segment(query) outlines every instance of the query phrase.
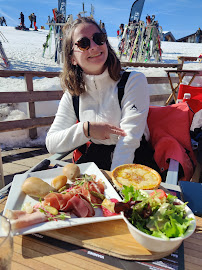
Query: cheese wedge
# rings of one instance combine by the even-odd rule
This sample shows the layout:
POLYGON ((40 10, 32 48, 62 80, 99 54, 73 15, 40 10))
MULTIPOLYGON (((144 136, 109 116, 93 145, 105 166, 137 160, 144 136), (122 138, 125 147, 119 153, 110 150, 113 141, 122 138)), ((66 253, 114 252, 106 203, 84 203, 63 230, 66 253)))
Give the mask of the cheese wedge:
POLYGON ((125 164, 115 168, 112 172, 112 180, 117 189, 121 190, 123 187, 123 185, 127 186, 131 186, 131 185, 136 189, 140 189, 147 190, 154 189, 158 188, 162 180, 160 175, 158 172, 151 168, 144 165, 136 164, 125 164))

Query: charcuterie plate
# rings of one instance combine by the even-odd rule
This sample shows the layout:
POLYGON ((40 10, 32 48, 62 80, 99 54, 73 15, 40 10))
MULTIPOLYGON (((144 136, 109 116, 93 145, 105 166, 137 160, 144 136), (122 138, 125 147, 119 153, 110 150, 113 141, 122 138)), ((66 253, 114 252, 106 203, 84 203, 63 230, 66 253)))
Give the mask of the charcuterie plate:
MULTIPOLYGON (((59 175, 62 175, 62 167, 41 171, 15 175, 12 184, 11 188, 3 214, 5 215, 7 209, 12 210, 21 210, 23 205, 27 202, 29 202, 33 205, 37 203, 39 200, 30 196, 25 194, 21 189, 22 184, 27 178, 32 176, 41 178, 44 181, 51 184, 52 179, 59 175)), ((101 222, 119 219, 122 219, 121 215, 112 216, 108 217, 104 217, 101 208, 95 208, 95 216, 91 217, 79 218, 72 214, 71 213, 71 218, 65 219, 66 220, 49 221, 41 223, 24 228, 14 232, 15 235, 20 234, 31 234, 46 231, 81 225, 92 223, 101 222)), ((96 175, 96 180, 100 179, 104 182, 105 186, 105 190, 104 194, 106 198, 115 198, 121 200, 120 196, 118 194, 110 183, 97 166, 92 162, 88 162, 90 163, 79 164, 81 174, 92 174, 96 175)))

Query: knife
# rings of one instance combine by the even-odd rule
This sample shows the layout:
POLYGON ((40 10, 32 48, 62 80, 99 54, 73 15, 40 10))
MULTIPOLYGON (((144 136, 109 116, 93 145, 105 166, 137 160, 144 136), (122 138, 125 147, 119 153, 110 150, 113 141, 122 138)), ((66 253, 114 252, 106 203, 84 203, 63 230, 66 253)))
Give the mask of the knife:
POLYGON ((50 164, 50 160, 46 159, 45 159, 37 165, 28 172, 34 172, 48 169, 48 168, 50 164))

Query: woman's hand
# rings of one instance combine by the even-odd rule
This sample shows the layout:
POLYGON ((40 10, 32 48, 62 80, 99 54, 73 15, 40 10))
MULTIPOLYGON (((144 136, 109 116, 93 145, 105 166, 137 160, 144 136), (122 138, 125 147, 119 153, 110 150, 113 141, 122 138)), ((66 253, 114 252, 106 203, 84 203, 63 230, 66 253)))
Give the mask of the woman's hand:
MULTIPOLYGON (((115 126, 102 122, 89 122, 89 131, 90 137, 96 139, 101 140, 105 140, 110 138, 110 134, 115 134, 119 136, 126 136, 127 134, 121 129, 115 126)), ((84 133, 88 138, 88 122, 85 122, 83 127, 84 129, 84 133)))

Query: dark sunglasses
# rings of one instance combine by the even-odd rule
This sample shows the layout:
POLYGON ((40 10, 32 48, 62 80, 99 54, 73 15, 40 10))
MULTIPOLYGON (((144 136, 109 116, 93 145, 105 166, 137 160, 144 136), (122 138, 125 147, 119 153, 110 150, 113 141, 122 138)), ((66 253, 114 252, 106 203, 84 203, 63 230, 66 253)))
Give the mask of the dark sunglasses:
MULTIPOLYGON (((105 33, 97 32, 99 33, 94 33, 92 37, 92 39, 96 44, 100 46, 104 44, 106 42, 107 38, 107 37, 105 33)), ((81 51, 85 51, 89 49, 90 47, 90 39, 86 37, 84 37, 82 38, 75 43, 81 51)))

